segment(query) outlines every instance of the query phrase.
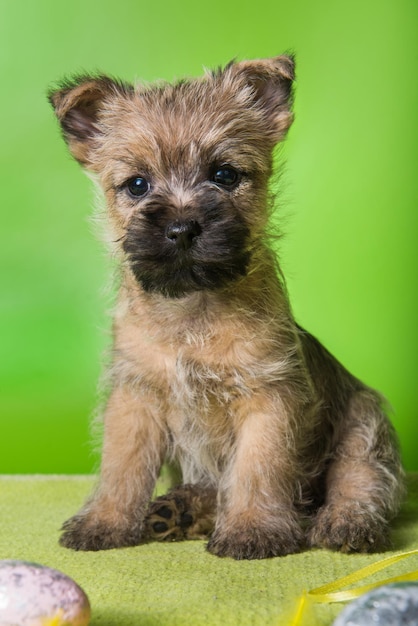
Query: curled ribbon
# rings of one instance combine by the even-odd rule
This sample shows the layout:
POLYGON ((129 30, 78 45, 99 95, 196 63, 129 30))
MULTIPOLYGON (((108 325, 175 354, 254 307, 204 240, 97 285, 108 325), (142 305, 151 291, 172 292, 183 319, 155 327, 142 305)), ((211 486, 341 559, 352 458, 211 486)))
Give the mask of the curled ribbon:
POLYGON ((303 626, 303 620, 306 613, 306 609, 313 603, 328 603, 343 602, 355 599, 367 592, 380 586, 396 582, 414 581, 418 580, 418 570, 386 579, 375 583, 364 585, 347 590, 342 590, 343 587, 357 583, 366 578, 402 560, 414 555, 418 555, 418 549, 404 552, 385 558, 358 570, 348 575, 309 591, 305 591, 298 601, 296 609, 287 626, 303 626))

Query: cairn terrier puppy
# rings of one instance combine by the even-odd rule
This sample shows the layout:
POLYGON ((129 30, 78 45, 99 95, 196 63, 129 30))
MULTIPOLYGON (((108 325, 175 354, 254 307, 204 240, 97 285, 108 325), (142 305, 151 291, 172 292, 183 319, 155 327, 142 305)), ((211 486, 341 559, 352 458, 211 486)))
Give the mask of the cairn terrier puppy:
POLYGON ((395 434, 383 409, 381 396, 354 377, 311 335, 295 323, 268 231, 273 198, 269 190, 273 147, 284 138, 292 122, 292 86, 295 62, 287 55, 269 59, 230 63, 225 69, 177 83, 133 86, 104 76, 81 76, 49 94, 71 154, 89 171, 95 174, 106 198, 109 229, 120 260, 120 285, 114 320, 113 360, 110 370, 111 389, 104 416, 104 440, 99 484, 80 512, 64 524, 61 545, 78 550, 96 550, 135 545, 152 538, 168 540, 209 536, 208 549, 213 554, 241 559, 256 559, 293 553, 308 545, 347 551, 373 551, 388 545, 388 523, 398 510, 402 493, 402 472, 395 434), (179 463, 184 483, 150 504, 161 465, 168 459, 179 463))

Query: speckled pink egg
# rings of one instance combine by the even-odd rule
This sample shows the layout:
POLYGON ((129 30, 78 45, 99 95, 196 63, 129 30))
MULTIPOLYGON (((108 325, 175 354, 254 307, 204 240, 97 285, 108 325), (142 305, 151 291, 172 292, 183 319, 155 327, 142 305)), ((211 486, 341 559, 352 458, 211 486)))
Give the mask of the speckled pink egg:
POLYGON ((3 560, 0 564, 0 626, 85 626, 89 624, 91 614, 89 601, 85 593, 71 578, 56 570, 39 564, 21 561, 3 560))

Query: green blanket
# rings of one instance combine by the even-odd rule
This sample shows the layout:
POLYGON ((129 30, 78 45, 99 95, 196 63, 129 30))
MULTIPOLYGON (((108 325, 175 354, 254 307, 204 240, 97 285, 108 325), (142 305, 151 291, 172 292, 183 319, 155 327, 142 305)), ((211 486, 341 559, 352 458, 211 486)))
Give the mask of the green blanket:
MULTIPOLYGON (((288 626, 289 614, 303 590, 313 588, 341 577, 394 552, 418 548, 418 475, 408 476, 408 498, 399 517, 393 525, 393 551, 384 555, 345 555, 322 550, 311 550, 296 555, 259 561, 236 562, 230 559, 220 559, 207 553, 203 541, 161 544, 156 543, 130 548, 94 553, 73 552, 58 546, 59 528, 63 521, 76 512, 91 489, 93 478, 85 476, 28 476, 0 476, 0 559, 20 559, 41 563, 60 570, 75 579, 88 594, 92 607, 91 626, 160 626, 239 625, 288 626)), ((310 626, 329 626, 342 608, 341 604, 315 605, 310 618, 310 626)), ((418 568, 418 557, 412 557, 367 580, 371 582, 418 568)))

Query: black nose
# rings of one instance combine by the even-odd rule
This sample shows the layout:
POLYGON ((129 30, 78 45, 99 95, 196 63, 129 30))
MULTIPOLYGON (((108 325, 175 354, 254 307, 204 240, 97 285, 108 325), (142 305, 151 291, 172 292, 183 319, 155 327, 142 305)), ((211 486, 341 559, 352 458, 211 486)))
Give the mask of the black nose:
POLYGON ((192 245, 194 238, 200 235, 201 231, 201 228, 198 222, 194 220, 188 220, 183 222, 177 221, 169 224, 166 229, 166 237, 179 249, 184 250, 188 250, 192 245))

